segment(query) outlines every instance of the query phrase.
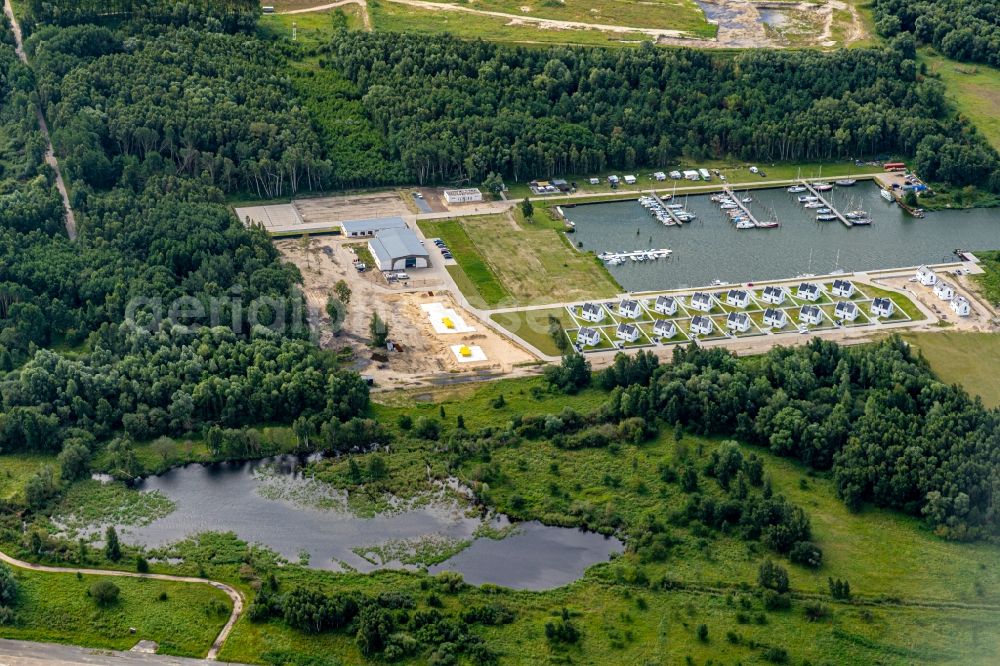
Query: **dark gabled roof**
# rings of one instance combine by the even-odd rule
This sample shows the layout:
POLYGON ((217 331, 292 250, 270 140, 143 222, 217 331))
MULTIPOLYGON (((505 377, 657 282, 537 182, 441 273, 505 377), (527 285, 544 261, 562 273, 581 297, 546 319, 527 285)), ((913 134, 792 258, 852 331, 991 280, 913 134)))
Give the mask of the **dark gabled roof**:
POLYGON ((748 298, 748 295, 746 291, 738 289, 732 289, 727 292, 727 297, 742 298, 748 298))
POLYGON ((619 304, 619 309, 631 309, 638 308, 638 301, 629 299, 624 299, 619 304))
POLYGON ((833 289, 842 289, 846 288, 848 289, 853 287, 852 283, 848 280, 836 279, 833 283, 833 289))
POLYGON ((873 300, 872 306, 876 308, 893 307, 893 302, 888 298, 882 297, 878 297, 873 300))
POLYGON ((780 287, 774 286, 766 286, 763 291, 763 294, 768 295, 783 295, 784 291, 780 287))
POLYGON ((851 301, 842 301, 837 303, 835 310, 839 312, 845 310, 856 311, 857 307, 855 303, 851 301))
POLYGON ((670 320, 657 320, 654 325, 654 331, 667 327, 672 328, 677 328, 674 322, 670 320))
POLYGON ((786 317, 784 310, 779 309, 775 308, 766 308, 764 314, 764 318, 767 319, 777 317, 786 317))
POLYGON ((618 325, 617 332, 624 332, 630 334, 638 330, 635 324, 627 323, 622 323, 618 325))
POLYGON ((814 283, 804 282, 799 285, 798 290, 801 291, 818 291, 819 289, 818 285, 814 283))
POLYGON ((662 303, 665 304, 672 304, 676 301, 673 296, 661 295, 656 298, 656 304, 658 305, 662 303))
POLYGON ((586 312, 600 312, 602 309, 599 304, 591 303, 586 303, 582 306, 582 310, 586 312))
POLYGON ((692 325, 699 325, 706 322, 712 325, 712 320, 708 317, 697 315, 692 318, 692 325))
POLYGON ((693 301, 711 301, 711 296, 706 292, 695 292, 690 299, 693 301))
POLYGON ((578 331, 578 337, 583 336, 587 337, 591 337, 597 333, 596 329, 588 327, 581 327, 578 331))
POLYGON ((749 321, 749 317, 746 313, 740 312, 733 312, 728 315, 727 321, 737 321, 743 323, 749 321))
POLYGON ((813 305, 806 305, 801 308, 800 313, 802 315, 814 316, 820 314, 820 307, 813 305))

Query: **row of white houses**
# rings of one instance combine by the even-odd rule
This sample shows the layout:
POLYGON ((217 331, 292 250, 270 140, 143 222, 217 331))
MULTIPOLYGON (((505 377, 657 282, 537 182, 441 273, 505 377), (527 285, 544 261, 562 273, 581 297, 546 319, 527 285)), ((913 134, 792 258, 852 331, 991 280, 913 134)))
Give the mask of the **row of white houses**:
POLYGON ((971 314, 971 306, 969 300, 959 294, 954 286, 942 280, 927 266, 920 266, 916 272, 915 278, 922 286, 931 286, 936 297, 941 301, 950 302, 950 306, 957 316, 966 317, 971 314))
MULTIPOLYGON (((765 308, 763 316, 763 326, 772 329, 782 329, 789 324, 788 310, 776 308, 765 308)), ((727 314, 726 328, 735 333, 746 333, 752 326, 752 319, 747 313, 735 312, 727 314)), ((857 304, 851 301, 842 301, 835 304, 834 315, 839 320, 852 322, 857 319, 861 311, 857 304)), ((872 300, 870 308, 871 315, 878 318, 887 318, 892 316, 895 310, 895 304, 891 299, 879 297, 872 300)), ((818 305, 804 305, 799 310, 798 319, 801 324, 818 325, 822 322, 823 312, 818 305)), ((711 318, 703 315, 695 315, 690 322, 690 333, 697 335, 711 335, 716 326, 711 318)), ((622 323, 617 326, 615 337, 619 340, 630 343, 636 342, 641 336, 641 329, 635 323, 622 323)), ((578 330, 576 341, 582 347, 591 347, 600 344, 601 335, 599 330, 591 327, 583 327, 578 330)), ((653 337, 660 339, 670 339, 676 336, 678 329, 672 320, 655 320, 653 328, 653 337)), ((964 302, 964 307, 969 307, 966 299, 959 297, 953 301, 953 309, 958 301, 964 302)))

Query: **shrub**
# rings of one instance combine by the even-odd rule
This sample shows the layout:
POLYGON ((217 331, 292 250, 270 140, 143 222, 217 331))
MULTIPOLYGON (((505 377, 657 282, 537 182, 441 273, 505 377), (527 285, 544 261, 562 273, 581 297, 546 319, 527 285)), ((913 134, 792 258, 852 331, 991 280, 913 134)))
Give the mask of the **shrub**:
POLYGON ((760 565, 758 572, 758 582, 760 586, 781 593, 787 592, 789 588, 789 582, 787 570, 770 560, 767 560, 760 565))
POLYGON ((771 611, 780 610, 785 610, 791 607, 791 597, 786 593, 779 593, 773 590, 766 589, 763 590, 761 599, 765 610, 771 611))
POLYGON ((15 600, 17 595, 18 587, 17 582, 11 570, 7 565, 0 563, 0 606, 10 606, 15 600))
POLYGON ((104 579, 96 582, 89 587, 89 594, 100 606, 106 606, 116 602, 120 594, 120 588, 109 580, 104 579))
POLYGON ((776 647, 769 647, 762 652, 762 657, 770 663, 783 664, 788 662, 788 653, 784 648, 776 647))
POLYGON ((821 549, 811 542, 805 541, 800 541, 795 543, 789 553, 790 561, 813 568, 821 567, 823 554, 821 549))
POLYGON ((811 621, 817 621, 825 618, 830 615, 830 611, 829 607, 819 602, 810 602, 805 605, 804 612, 807 619, 811 621))
POLYGON ((137 572, 142 573, 147 573, 149 570, 149 565, 147 560, 143 556, 138 556, 136 562, 136 568, 137 572))
POLYGON ((698 625, 697 630, 697 636, 699 640, 703 642, 707 642, 709 637, 709 630, 706 624, 703 623, 698 625))

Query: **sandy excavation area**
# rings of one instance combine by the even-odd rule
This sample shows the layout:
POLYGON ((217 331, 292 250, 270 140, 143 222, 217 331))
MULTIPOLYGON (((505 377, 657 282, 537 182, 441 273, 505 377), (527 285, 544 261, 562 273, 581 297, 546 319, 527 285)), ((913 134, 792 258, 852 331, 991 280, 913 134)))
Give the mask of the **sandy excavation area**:
POLYGON ((369 271, 359 274, 353 266, 354 254, 338 237, 310 237, 307 252, 301 239, 278 240, 274 243, 284 259, 295 264, 302 272, 310 323, 319 345, 326 349, 351 348, 354 360, 352 369, 373 376, 377 384, 384 387, 417 386, 441 381, 442 376, 487 370, 508 373, 518 365, 535 361, 534 357, 485 325, 459 306, 439 280, 425 279, 427 285, 412 289, 389 287, 377 272, 369 271), (434 303, 453 309, 468 324, 476 328, 473 332, 441 334, 435 332, 428 315, 420 306, 434 303), (341 324, 337 327, 326 312, 327 299, 339 279, 345 280, 351 288, 352 294, 341 324), (368 346, 370 318, 375 311, 390 327, 390 338, 400 350, 391 352, 384 349, 374 350, 368 346), (450 347, 461 344, 482 347, 486 361, 459 363, 450 347))

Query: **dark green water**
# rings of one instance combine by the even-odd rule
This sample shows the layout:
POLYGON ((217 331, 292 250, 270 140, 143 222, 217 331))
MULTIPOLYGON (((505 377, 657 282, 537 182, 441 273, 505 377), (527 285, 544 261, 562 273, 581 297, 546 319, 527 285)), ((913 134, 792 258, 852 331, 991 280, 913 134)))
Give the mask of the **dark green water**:
POLYGON ((640 291, 705 286, 718 279, 728 282, 739 282, 789 278, 805 273, 826 274, 837 268, 856 271, 955 261, 954 249, 980 250, 1000 248, 1000 208, 934 212, 919 220, 908 216, 899 207, 882 200, 874 183, 860 182, 852 188, 837 188, 826 196, 840 210, 862 209, 870 212, 874 221, 871 226, 846 228, 839 222, 815 222, 815 211, 803 209, 796 199, 799 195, 786 192, 784 188, 752 191, 751 211, 763 220, 773 213, 783 226, 773 229, 736 230, 708 195, 689 196, 686 209, 698 215, 698 220, 680 227, 664 227, 635 201, 588 205, 563 209, 568 219, 576 223, 576 233, 570 237, 595 253, 667 247, 674 251, 669 259, 609 266, 609 270, 626 291, 640 291))

